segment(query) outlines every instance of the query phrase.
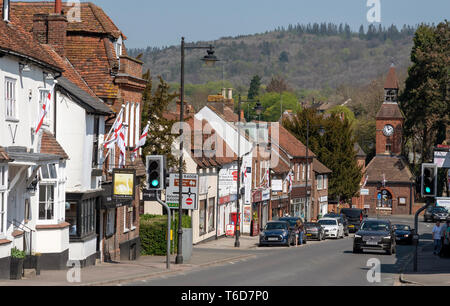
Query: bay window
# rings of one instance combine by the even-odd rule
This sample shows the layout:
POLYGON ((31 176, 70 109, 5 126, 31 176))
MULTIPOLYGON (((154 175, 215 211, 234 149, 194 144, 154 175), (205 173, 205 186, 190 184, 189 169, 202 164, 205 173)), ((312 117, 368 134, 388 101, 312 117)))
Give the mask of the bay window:
POLYGON ((52 185, 41 184, 40 186, 39 197, 39 220, 53 220, 54 218, 55 193, 55 187, 56 186, 52 185))
POLYGON ((61 202, 64 202, 64 184, 58 180, 58 176, 59 164, 46 164, 41 166, 40 172, 39 195, 39 213, 38 220, 42 223, 48 223, 46 222, 56 223, 62 220, 64 216, 64 207, 61 207, 61 202))

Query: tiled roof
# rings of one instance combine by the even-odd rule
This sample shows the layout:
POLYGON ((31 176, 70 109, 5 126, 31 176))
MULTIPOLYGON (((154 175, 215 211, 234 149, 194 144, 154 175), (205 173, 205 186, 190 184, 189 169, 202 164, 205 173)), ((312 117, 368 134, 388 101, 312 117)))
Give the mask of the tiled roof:
POLYGON ((381 108, 376 117, 376 119, 403 119, 405 118, 397 103, 384 103, 381 108))
MULTIPOLYGON (((70 32, 76 32, 106 34, 111 36, 117 39, 121 35, 121 32, 103 10, 94 4, 89 2, 80 3, 81 12, 80 18, 81 22, 69 22, 67 29, 70 32)), ((41 1, 39 2, 11 2, 12 15, 13 14, 20 17, 27 31, 31 32, 33 25, 33 16, 36 14, 48 14, 54 12, 54 1, 41 1)), ((66 14, 73 8, 73 4, 71 5, 67 2, 63 2, 63 13, 66 14)))
POLYGON ((368 177, 368 182, 379 182, 383 181, 383 173, 388 182, 410 182, 413 176, 407 165, 407 163, 404 157, 392 156, 384 156, 378 155, 370 162, 366 169, 368 177))
POLYGON ((113 67, 118 66, 118 61, 114 56, 108 55, 108 50, 114 49, 110 40, 106 38, 83 36, 67 36, 67 40, 65 50, 66 56, 85 81, 98 97, 103 98, 117 98, 119 89, 118 85, 114 84, 114 78, 111 74, 113 67))
POLYGON ((209 124, 205 121, 200 122, 200 121, 194 118, 189 118, 187 121, 191 128, 191 156, 198 166, 204 168, 215 167, 231 163, 237 160, 237 156, 222 138, 210 128, 209 124), (211 151, 205 151, 205 146, 207 149, 209 145, 211 151), (201 131, 194 129, 197 127, 202 127, 201 131), (208 145, 207 141, 212 140, 213 142, 208 145), (202 141, 200 144, 199 142, 201 136, 202 141), (209 130, 211 133, 207 134, 209 130))
MULTIPOLYGON (((91 3, 81 3, 81 22, 69 22, 67 26, 67 33, 64 51, 67 58, 70 62, 70 64, 96 96, 103 99, 114 99, 118 98, 119 87, 114 81, 114 75, 119 72, 119 61, 111 38, 117 39, 121 35, 120 31, 102 9, 91 3)), ((53 12, 54 6, 54 1, 46 2, 11 2, 12 14, 20 19, 21 24, 27 32, 32 32, 33 26, 33 16, 36 14, 48 14, 53 12)), ((65 75, 69 80, 92 95, 82 84, 69 76, 65 75)), ((65 3, 63 5, 63 13, 67 14, 72 7, 65 3)), ((123 55, 126 55, 126 49, 123 45, 123 55)))
MULTIPOLYGON (((278 129, 279 133, 276 133, 274 128, 275 127, 271 126, 270 133, 271 138, 278 142, 281 147, 286 150, 289 155, 293 157, 306 157, 306 146, 286 129, 280 124, 278 129)), ((309 157, 317 157, 310 149, 308 151, 309 157)))
MULTIPOLYGON (((24 57, 39 64, 50 68, 56 71, 60 72, 64 69, 55 62, 51 55, 38 43, 33 39, 32 35, 24 30, 21 26, 19 19, 14 16, 10 17, 11 22, 7 23, 0 19, 0 52, 15 55, 20 57, 24 57)), ((2 1, 0 0, 0 16, 1 14, 2 1)))
POLYGON ((0 162, 9 161, 10 161, 10 159, 4 148, 0 146, 0 162))
POLYGON ((367 155, 362 149, 358 143, 355 143, 354 147, 354 151, 357 152, 357 157, 367 157, 367 155))
POLYGON ((384 87, 386 89, 399 89, 399 85, 398 80, 396 73, 396 70, 394 65, 392 65, 389 71, 384 87))
POLYGON ((98 99, 91 96, 64 77, 58 79, 57 86, 70 93, 74 100, 76 102, 85 109, 89 113, 101 115, 110 115, 114 112, 104 103, 98 99))
POLYGON ((41 143, 40 153, 43 154, 56 155, 65 160, 69 159, 68 155, 66 153, 59 143, 57 141, 55 137, 50 133, 46 131, 44 131, 42 136, 41 143))
MULTIPOLYGON (((223 112, 219 111, 219 109, 211 105, 208 105, 209 108, 226 121, 229 122, 237 122, 239 121, 239 117, 238 114, 234 113, 234 111, 229 107, 225 105, 223 107, 223 112)), ((245 118, 241 118, 243 122, 244 120, 245 122, 245 118)))
MULTIPOLYGON (((275 165, 271 165, 273 171, 277 174, 285 174, 289 172, 290 170, 289 162, 289 158, 282 150, 278 150, 278 156, 279 154, 278 163, 275 165)), ((273 155, 276 153, 272 153, 272 162, 273 160, 273 155)), ((272 149, 273 150, 274 150, 273 146, 272 149)))
POLYGON ((313 171, 320 174, 328 174, 333 172, 324 165, 317 159, 315 158, 313 161, 313 171))

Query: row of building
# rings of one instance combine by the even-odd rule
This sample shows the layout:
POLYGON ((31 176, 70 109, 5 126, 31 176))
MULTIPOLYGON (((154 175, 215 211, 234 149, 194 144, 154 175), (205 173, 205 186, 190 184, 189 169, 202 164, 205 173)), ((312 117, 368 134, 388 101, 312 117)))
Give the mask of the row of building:
MULTIPOLYGON (((118 165, 118 150, 104 151, 103 144, 118 112, 124 108, 124 122, 127 127, 126 144, 128 150, 134 149, 140 135, 142 93, 147 83, 142 78, 142 62, 128 56, 124 43, 126 38, 101 8, 91 3, 82 3, 76 7, 78 19, 72 20, 73 4, 60 2, 13 2, 2 0, 0 4, 1 15, 0 26, 0 137, 0 278, 9 278, 12 249, 24 250, 26 254, 39 256, 41 269, 66 269, 68 260, 78 260, 82 266, 94 264, 98 261, 118 261, 122 259, 133 259, 139 256, 139 214, 140 192, 137 186, 135 200, 117 201, 111 197, 112 170, 118 165), (49 101, 41 129, 37 129, 45 101, 49 101)), ((132 163, 127 153, 127 167, 135 169, 138 179, 145 178, 145 168, 140 158, 132 163)))

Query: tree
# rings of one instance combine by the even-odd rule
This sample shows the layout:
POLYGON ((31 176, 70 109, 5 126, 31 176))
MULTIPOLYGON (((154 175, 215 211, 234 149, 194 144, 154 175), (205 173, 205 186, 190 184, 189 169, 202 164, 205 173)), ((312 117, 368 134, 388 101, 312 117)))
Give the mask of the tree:
POLYGON ((450 38, 450 34, 449 21, 441 23, 436 27, 421 25, 417 30, 414 39, 414 45, 411 55, 412 66, 410 67, 404 90, 399 97, 401 107, 406 117, 404 129, 405 140, 410 141, 414 151, 418 147, 421 153, 422 159, 422 163, 432 159, 432 151, 434 146, 442 142, 439 136, 442 129, 449 124, 450 104, 449 86, 450 64, 450 50, 448 47, 448 42, 450 38))
MULTIPOLYGON (((262 106, 265 110, 261 118, 265 121, 272 122, 277 122, 281 117, 282 111, 291 110, 295 112, 299 111, 301 108, 296 95, 290 92, 277 93, 275 92, 271 92, 263 95, 260 98, 262 106)), ((252 110, 251 114, 254 119, 256 115, 252 110)))
POLYGON ((306 132, 307 118, 310 122, 309 144, 312 151, 316 154, 318 159, 331 170, 333 171, 329 179, 329 197, 337 199, 346 203, 359 193, 361 180, 363 175, 362 168, 358 166, 356 154, 354 147, 356 140, 353 134, 350 122, 346 119, 342 120, 340 116, 336 115, 332 115, 327 118, 317 114, 314 109, 306 109, 297 113, 292 120, 286 119, 283 123, 284 127, 288 130, 303 143, 306 144, 306 132), (325 134, 321 137, 319 131, 321 126, 326 130, 325 134))
POLYGON ((248 99, 252 100, 259 96, 259 92, 261 84, 261 77, 257 75, 255 75, 252 79, 250 85, 250 87, 248 93, 248 99))
POLYGON ((279 57, 279 61, 282 63, 288 63, 289 61, 289 54, 285 51, 281 52, 281 53, 279 57))
POLYGON ((285 80, 285 79, 280 76, 275 76, 274 78, 273 76, 270 82, 267 86, 266 91, 269 92, 275 92, 280 94, 286 91, 292 91, 292 90, 289 86, 285 80))
POLYGON ((148 81, 147 85, 143 93, 142 126, 143 129, 150 121, 150 125, 147 142, 143 148, 143 156, 150 155, 165 155, 167 159, 167 166, 177 168, 177 159, 172 154, 172 144, 176 135, 171 134, 172 126, 178 120, 170 120, 164 117, 164 113, 167 112, 168 106, 175 98, 179 97, 178 93, 170 92, 170 87, 159 75, 159 83, 155 92, 152 92, 152 81, 149 69, 143 76, 143 79, 148 81))

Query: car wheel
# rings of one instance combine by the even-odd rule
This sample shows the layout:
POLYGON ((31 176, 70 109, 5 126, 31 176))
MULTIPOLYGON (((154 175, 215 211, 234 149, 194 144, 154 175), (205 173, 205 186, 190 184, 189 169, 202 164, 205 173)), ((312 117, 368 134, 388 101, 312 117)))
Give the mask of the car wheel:
POLYGON ((393 253, 393 251, 392 244, 386 252, 387 255, 392 255, 393 253))

